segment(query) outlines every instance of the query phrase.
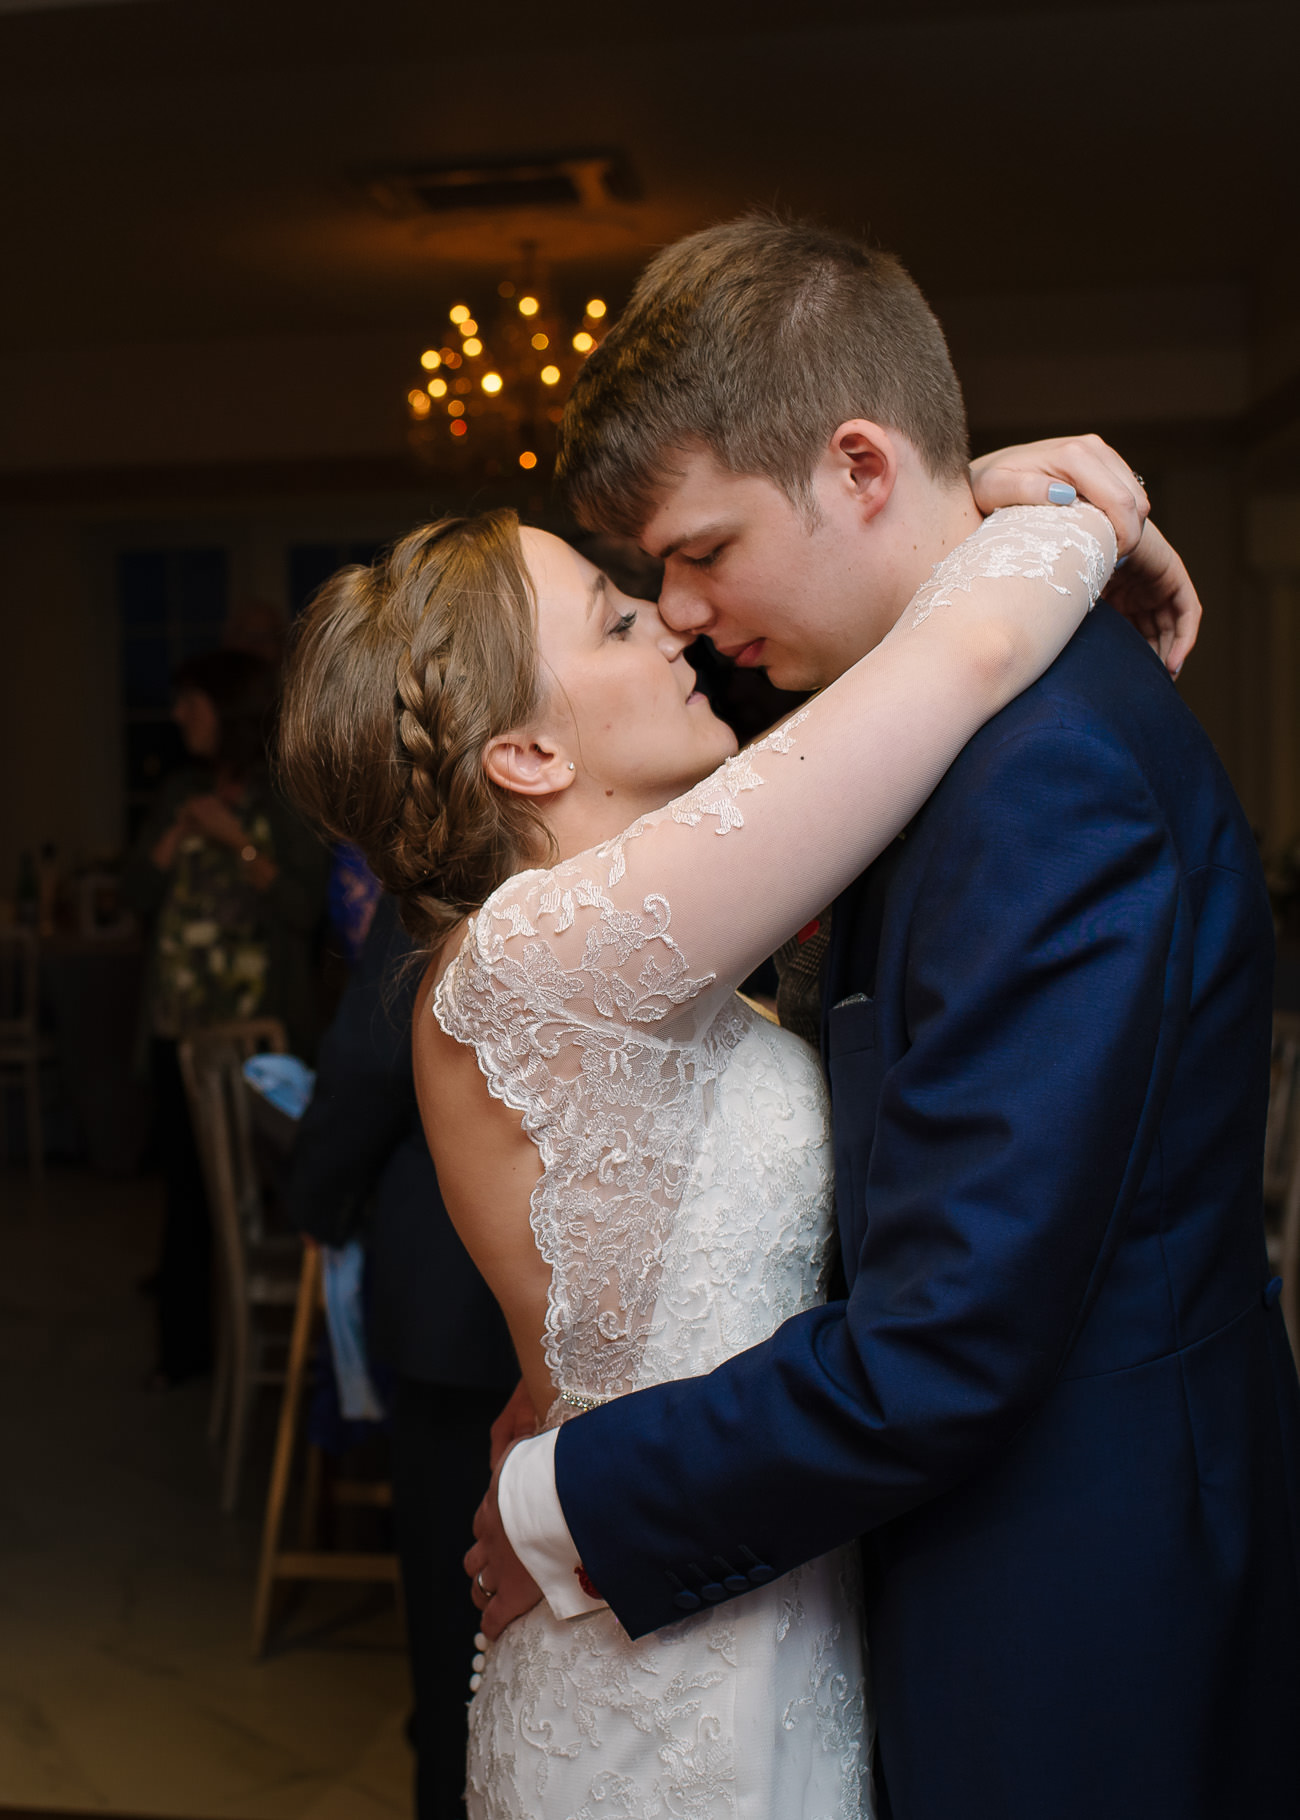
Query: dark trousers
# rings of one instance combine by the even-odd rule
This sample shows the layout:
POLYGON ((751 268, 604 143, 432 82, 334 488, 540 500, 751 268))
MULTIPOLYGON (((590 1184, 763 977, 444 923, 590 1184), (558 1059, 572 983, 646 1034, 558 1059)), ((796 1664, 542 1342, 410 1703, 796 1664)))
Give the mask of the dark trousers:
POLYGON ((158 1370, 174 1382, 208 1370, 212 1356, 213 1234, 207 1196, 175 1041, 155 1037, 150 1048, 157 1152, 165 1187, 164 1216, 157 1280, 158 1370))
POLYGON ((461 1561, 472 1542, 472 1519, 488 1485, 489 1426, 506 1402, 509 1392, 436 1385, 399 1377, 393 1402, 391 1438, 395 1522, 405 1604, 414 1701, 412 1736, 416 1754, 416 1820, 456 1820, 463 1815, 467 1721, 473 1640, 479 1622, 461 1561))

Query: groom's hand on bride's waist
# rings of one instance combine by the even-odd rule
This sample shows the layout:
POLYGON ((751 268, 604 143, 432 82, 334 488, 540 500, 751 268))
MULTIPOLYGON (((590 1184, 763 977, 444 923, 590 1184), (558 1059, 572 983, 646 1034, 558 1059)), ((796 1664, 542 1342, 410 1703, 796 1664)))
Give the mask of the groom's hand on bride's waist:
POLYGON ((496 1464, 487 1493, 476 1514, 473 1526, 475 1542, 464 1558, 465 1569, 471 1580, 471 1597, 482 1616, 482 1630, 489 1640, 495 1640, 513 1620, 539 1604, 542 1596, 539 1587, 514 1550, 499 1513, 498 1486, 504 1458, 496 1464))

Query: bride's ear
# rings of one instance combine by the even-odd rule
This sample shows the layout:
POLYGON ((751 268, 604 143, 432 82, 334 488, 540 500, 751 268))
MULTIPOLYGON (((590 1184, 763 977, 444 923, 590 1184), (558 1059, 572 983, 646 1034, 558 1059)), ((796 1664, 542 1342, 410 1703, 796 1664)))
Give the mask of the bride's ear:
POLYGON ((547 740, 530 737, 526 732, 512 732, 489 741, 482 752, 483 769, 491 781, 499 787, 525 796, 540 797, 553 795, 569 787, 575 780, 575 766, 558 746, 547 740))

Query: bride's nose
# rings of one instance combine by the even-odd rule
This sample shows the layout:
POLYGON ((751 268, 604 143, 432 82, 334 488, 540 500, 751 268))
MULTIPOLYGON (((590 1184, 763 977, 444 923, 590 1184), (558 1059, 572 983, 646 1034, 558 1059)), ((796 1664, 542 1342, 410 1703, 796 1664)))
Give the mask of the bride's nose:
POLYGON ((656 642, 669 661, 675 661, 689 645, 693 643, 697 634, 693 632, 679 632, 665 622, 657 607, 652 607, 654 634, 656 642))

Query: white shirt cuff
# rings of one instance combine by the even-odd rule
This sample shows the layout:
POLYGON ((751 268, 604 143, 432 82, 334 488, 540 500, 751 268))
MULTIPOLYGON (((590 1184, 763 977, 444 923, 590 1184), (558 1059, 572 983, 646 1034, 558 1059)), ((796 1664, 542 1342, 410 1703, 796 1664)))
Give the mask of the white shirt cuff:
POLYGON ((503 1524, 515 1552, 536 1581, 555 1618, 563 1620, 606 1608, 606 1601, 589 1597, 583 1590, 576 1574, 581 1561, 566 1523, 556 1487, 554 1460, 558 1428, 518 1443, 504 1461, 498 1483, 498 1503, 503 1524))

